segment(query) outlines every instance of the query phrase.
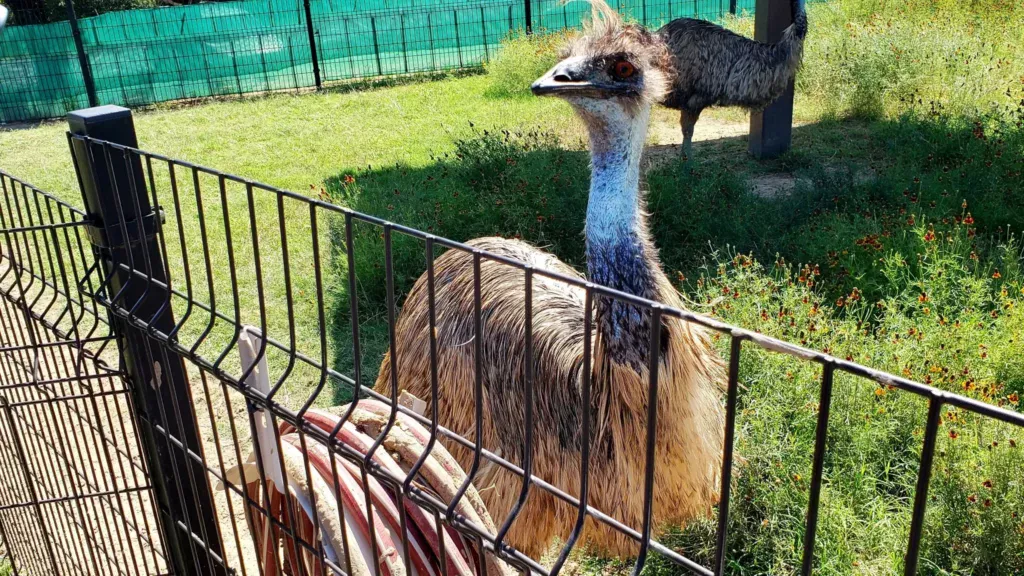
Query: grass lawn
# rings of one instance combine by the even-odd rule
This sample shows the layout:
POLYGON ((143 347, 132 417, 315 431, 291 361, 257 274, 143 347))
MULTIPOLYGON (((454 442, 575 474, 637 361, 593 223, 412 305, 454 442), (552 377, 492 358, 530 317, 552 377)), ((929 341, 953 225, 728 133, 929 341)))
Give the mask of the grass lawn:
MULTIPOLYGON (((805 66, 798 83, 793 150, 779 159, 758 163, 747 156, 741 115, 732 110, 706 114, 697 126, 698 145, 695 164, 676 162, 677 118, 668 110, 657 110, 650 137, 649 208, 663 263, 696 309, 734 323, 1019 411, 1024 387, 1021 246, 1016 234, 1024 224, 1024 9, 1004 2, 836 0, 812 6, 805 66)), ((347 92, 289 95, 156 109, 135 114, 140 143, 149 150, 315 196, 457 240, 487 235, 521 236, 580 266, 588 168, 580 127, 563 103, 524 96, 525 85, 552 61, 551 41, 515 40, 486 74, 347 92)), ((296 347, 317 359, 323 352, 343 373, 352 371, 341 220, 321 211, 313 223, 304 205, 227 185, 222 199, 216 179, 199 176, 212 267, 206 275, 194 184, 180 174, 183 227, 169 231, 169 255, 180 271, 187 253, 196 297, 217 296, 218 308, 231 315, 236 285, 242 321, 258 321, 254 241, 258 238, 270 334, 286 342, 294 318, 296 347), (232 280, 224 258, 231 245, 239 275, 232 280), (249 228, 249 205, 260 215, 255 232, 249 228), (235 237, 228 244, 222 222, 226 215, 235 237), (321 286, 312 270, 315 261, 324 272, 321 286), (290 288, 295 308, 285 307, 290 288), (287 264, 281 240, 289 241, 287 264)), ((925 412, 922 400, 840 376, 836 383, 817 547, 820 574, 888 574, 901 572, 925 412)), ((728 574, 791 574, 799 571, 820 375, 814 369, 775 355, 755 353, 743 357, 737 450, 746 460, 734 489, 728 574)), ((943 416, 920 570, 927 574, 1024 574, 1024 433, 950 410, 943 416)), ((79 204, 62 122, 0 130, 0 168, 79 204)), ((371 383, 386 344, 383 242, 378 228, 356 226, 354 244, 363 346, 363 383, 371 383)), ((707 565, 713 552, 713 519, 669 531, 666 541, 707 565)), ((399 299, 423 269, 423 244, 395 235, 395 287, 399 299)), ((303 369, 290 376, 284 398, 297 406, 320 380, 316 371, 303 369)), ((576 556, 576 572, 625 572, 627 565, 584 556, 576 556)), ((215 328, 203 351, 216 356, 229 339, 223 326, 215 328)), ((317 402, 331 404, 347 398, 347 390, 332 381, 317 402)), ((162 199, 171 195, 167 169, 157 165, 156 184, 162 199)), ((197 313, 182 338, 200 335, 208 319, 197 313)), ((649 566, 650 573, 678 573, 657 560, 649 566)), ((749 32, 750 19, 730 23, 749 32)), ((284 359, 271 359, 280 374, 284 359)))

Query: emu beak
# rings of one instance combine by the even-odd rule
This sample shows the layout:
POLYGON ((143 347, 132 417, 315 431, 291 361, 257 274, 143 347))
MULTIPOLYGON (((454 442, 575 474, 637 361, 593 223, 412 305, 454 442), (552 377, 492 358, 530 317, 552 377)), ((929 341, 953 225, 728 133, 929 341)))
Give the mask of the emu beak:
POLYGON ((593 71, 590 62, 582 57, 572 57, 560 62, 531 85, 531 90, 535 96, 581 96, 595 98, 610 98, 614 96, 628 94, 636 91, 631 85, 606 82, 596 82, 590 79, 593 71))
POLYGON ((588 81, 581 58, 570 58, 560 62, 531 85, 531 90, 536 96, 555 95, 592 90, 594 86, 592 82, 588 81))

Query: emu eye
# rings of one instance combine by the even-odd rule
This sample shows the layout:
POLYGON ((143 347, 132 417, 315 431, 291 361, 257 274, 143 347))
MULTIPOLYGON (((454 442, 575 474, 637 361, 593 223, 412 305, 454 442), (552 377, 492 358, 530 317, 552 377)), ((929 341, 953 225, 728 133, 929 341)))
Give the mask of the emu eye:
POLYGON ((635 67, 628 61, 622 60, 615 63, 612 69, 613 75, 619 79, 627 79, 633 76, 636 71, 635 67))

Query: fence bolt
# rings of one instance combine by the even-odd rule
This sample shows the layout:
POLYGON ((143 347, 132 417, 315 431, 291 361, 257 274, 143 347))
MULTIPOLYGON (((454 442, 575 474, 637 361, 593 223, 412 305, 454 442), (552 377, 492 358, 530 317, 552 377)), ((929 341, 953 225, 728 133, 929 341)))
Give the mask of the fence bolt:
MULTIPOLYGON (((110 308, 133 308, 132 318, 148 323, 146 328, 139 328, 133 321, 111 313, 110 324, 118 339, 129 378, 128 383, 139 414, 135 414, 142 436, 141 440, 158 503, 161 528, 169 547, 168 560, 173 574, 224 576, 228 573, 215 559, 224 557, 210 487, 203 467, 193 462, 186 452, 203 454, 183 358, 150 334, 150 329, 167 334, 175 327, 170 307, 157 315, 169 299, 165 266, 156 236, 162 217, 151 205, 140 157, 131 151, 123 151, 100 143, 71 138, 72 156, 79 173, 85 210, 91 223, 88 234, 97 262, 104 264, 102 272, 110 278, 107 295, 120 295, 110 308), (205 536, 202 549, 197 549, 189 532, 205 536), (163 385, 155 388, 147 384, 159 377, 163 385), (172 449, 171 438, 182 444, 172 449), (156 362, 162 367, 157 375, 156 362)), ((68 120, 70 133, 133 148, 138 146, 131 111, 117 106, 102 106, 69 113, 68 120)))

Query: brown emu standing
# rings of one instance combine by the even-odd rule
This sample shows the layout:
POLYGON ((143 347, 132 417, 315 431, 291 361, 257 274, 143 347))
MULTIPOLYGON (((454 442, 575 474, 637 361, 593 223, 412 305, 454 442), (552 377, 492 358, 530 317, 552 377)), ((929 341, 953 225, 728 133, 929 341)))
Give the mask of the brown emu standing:
MULTIPOLYGON (((585 290, 537 275, 533 276, 532 329, 534 399, 533 474, 576 496, 579 492, 582 417, 589 416, 592 422, 589 504, 638 530, 642 523, 648 396, 649 312, 632 305, 595 297, 591 405, 582 406, 585 290)), ((640 163, 652 105, 663 97, 670 82, 670 58, 661 39, 639 26, 625 24, 600 0, 593 0, 594 18, 582 34, 564 50, 562 61, 531 86, 534 94, 558 96, 571 104, 588 129, 593 170, 585 226, 588 278, 592 282, 677 307, 683 304, 662 270, 648 231, 640 182, 640 163)), ((661 325, 654 509, 655 524, 681 523, 710 511, 718 496, 723 433, 720 362, 702 329, 668 317, 661 325)), ((480 269, 483 332, 480 362, 484 394, 483 447, 515 462, 522 462, 524 442, 525 272, 483 257, 480 269)), ((474 260, 471 254, 451 249, 435 262, 435 297, 440 424, 472 439, 474 428, 474 260)), ((430 398, 430 357, 427 279, 424 274, 411 291, 398 320, 394 376, 390 356, 385 357, 377 383, 378 390, 390 394, 393 375, 399 388, 426 400, 430 398)), ((575 523, 577 511, 534 485, 523 510, 508 535, 507 543, 537 559, 557 536, 566 539, 575 523)), ((497 466, 483 466, 475 483, 496 522, 501 523, 517 501, 522 480, 497 466)), ((499 238, 481 238, 469 242, 472 247, 577 278, 580 274, 557 258, 523 242, 499 238)), ((584 538, 595 552, 625 556, 636 554, 636 542, 589 519, 584 538)), ((457 447, 452 451, 468 471, 472 452, 457 447)))
POLYGON ((681 111, 680 121, 684 140, 684 153, 691 154, 694 127, 702 111, 709 106, 737 106, 756 111, 765 108, 779 97, 793 79, 800 65, 807 28, 804 0, 792 0, 793 22, 784 32, 781 40, 773 44, 766 44, 746 38, 707 21, 687 18, 681 18, 668 23, 658 32, 671 51, 675 76, 673 84, 662 104, 681 111))

